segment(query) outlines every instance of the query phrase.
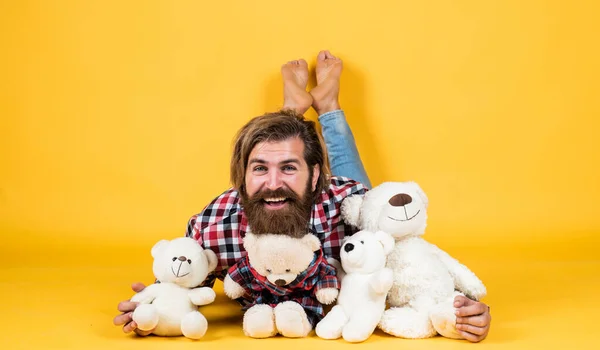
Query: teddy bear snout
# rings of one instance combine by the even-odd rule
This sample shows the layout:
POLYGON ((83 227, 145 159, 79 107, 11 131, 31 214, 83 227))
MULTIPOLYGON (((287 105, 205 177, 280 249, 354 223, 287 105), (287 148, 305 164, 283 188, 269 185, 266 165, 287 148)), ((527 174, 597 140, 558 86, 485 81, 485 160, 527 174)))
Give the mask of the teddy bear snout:
POLYGON ((345 243, 344 250, 345 252, 349 252, 353 250, 354 249, 354 245, 351 243, 347 243, 346 245, 345 243))
POLYGON ((281 279, 277 279, 275 282, 276 285, 280 287, 285 286, 287 284, 285 280, 281 279))
POLYGON ((401 194, 397 194, 390 198, 388 202, 393 206, 397 207, 399 206, 403 206, 412 202, 412 197, 409 195, 405 193, 399 193, 401 194))

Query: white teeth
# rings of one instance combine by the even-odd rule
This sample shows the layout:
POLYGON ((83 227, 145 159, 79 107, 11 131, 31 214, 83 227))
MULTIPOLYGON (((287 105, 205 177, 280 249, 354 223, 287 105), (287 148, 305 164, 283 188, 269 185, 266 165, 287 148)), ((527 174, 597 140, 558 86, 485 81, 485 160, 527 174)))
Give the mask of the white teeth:
POLYGON ((278 202, 286 200, 286 198, 285 197, 281 197, 279 198, 269 198, 265 199, 265 201, 270 202, 278 202))

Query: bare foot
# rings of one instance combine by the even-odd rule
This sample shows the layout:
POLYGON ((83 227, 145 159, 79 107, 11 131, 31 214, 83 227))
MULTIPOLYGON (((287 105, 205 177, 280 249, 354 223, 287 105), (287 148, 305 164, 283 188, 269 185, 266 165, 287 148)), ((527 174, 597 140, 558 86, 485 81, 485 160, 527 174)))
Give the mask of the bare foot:
POLYGON ((284 84, 284 102, 283 109, 292 109, 300 114, 304 114, 310 107, 313 101, 312 97, 306 90, 308 79, 308 66, 306 61, 302 59, 291 61, 282 66, 281 71, 284 84))
POLYGON ((339 97, 339 90, 340 78, 343 66, 341 59, 334 56, 327 50, 319 52, 317 57, 316 70, 317 86, 310 91, 313 99, 313 106, 316 112, 320 115, 340 108, 338 97, 339 97))

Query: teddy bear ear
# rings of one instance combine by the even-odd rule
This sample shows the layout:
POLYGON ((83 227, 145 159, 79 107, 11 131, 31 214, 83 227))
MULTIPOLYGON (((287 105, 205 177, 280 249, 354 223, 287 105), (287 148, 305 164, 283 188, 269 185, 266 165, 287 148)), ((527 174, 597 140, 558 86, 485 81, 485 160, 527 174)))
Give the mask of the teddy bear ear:
POLYGON ((307 233, 302 239, 303 243, 309 246, 313 252, 319 250, 321 246, 321 243, 318 237, 311 233, 307 233))
POLYGON ((395 239, 389 234, 383 231, 377 231, 375 234, 377 240, 381 242, 382 246, 383 246, 384 252, 386 255, 392 252, 394 248, 395 243, 395 239))
POLYGON ((169 243, 169 241, 167 240, 160 240, 155 244, 151 250, 151 255, 153 258, 157 258, 158 256, 162 254, 162 253, 167 247, 169 243))
POLYGON ((341 208, 342 218, 344 222, 355 227, 359 228, 360 214, 360 210, 364 199, 364 195, 354 195, 347 197, 343 200, 341 208))
POLYGON ((415 189, 421 198, 426 208, 428 207, 428 198, 427 196, 420 186, 415 182, 410 182, 410 183, 415 189))
POLYGON ((204 249, 203 251, 206 257, 207 257, 208 265, 208 271, 210 272, 214 271, 218 263, 218 259, 216 254, 210 249, 204 249))

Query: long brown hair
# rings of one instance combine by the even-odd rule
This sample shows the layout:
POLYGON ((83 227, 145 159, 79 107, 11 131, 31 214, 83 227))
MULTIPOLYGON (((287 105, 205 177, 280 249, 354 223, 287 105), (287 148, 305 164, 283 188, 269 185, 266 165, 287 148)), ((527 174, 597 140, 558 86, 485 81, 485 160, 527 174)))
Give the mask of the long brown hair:
POLYGON ((311 175, 315 165, 319 165, 320 173, 314 194, 318 194, 328 186, 330 174, 329 164, 325 145, 317 130, 314 122, 306 119, 301 115, 292 110, 283 110, 273 113, 268 113, 254 118, 241 128, 234 141, 233 152, 230 167, 230 179, 234 188, 245 194, 244 184, 247 165, 250 154, 256 145, 262 142, 277 142, 297 137, 304 142, 304 157, 311 175))

